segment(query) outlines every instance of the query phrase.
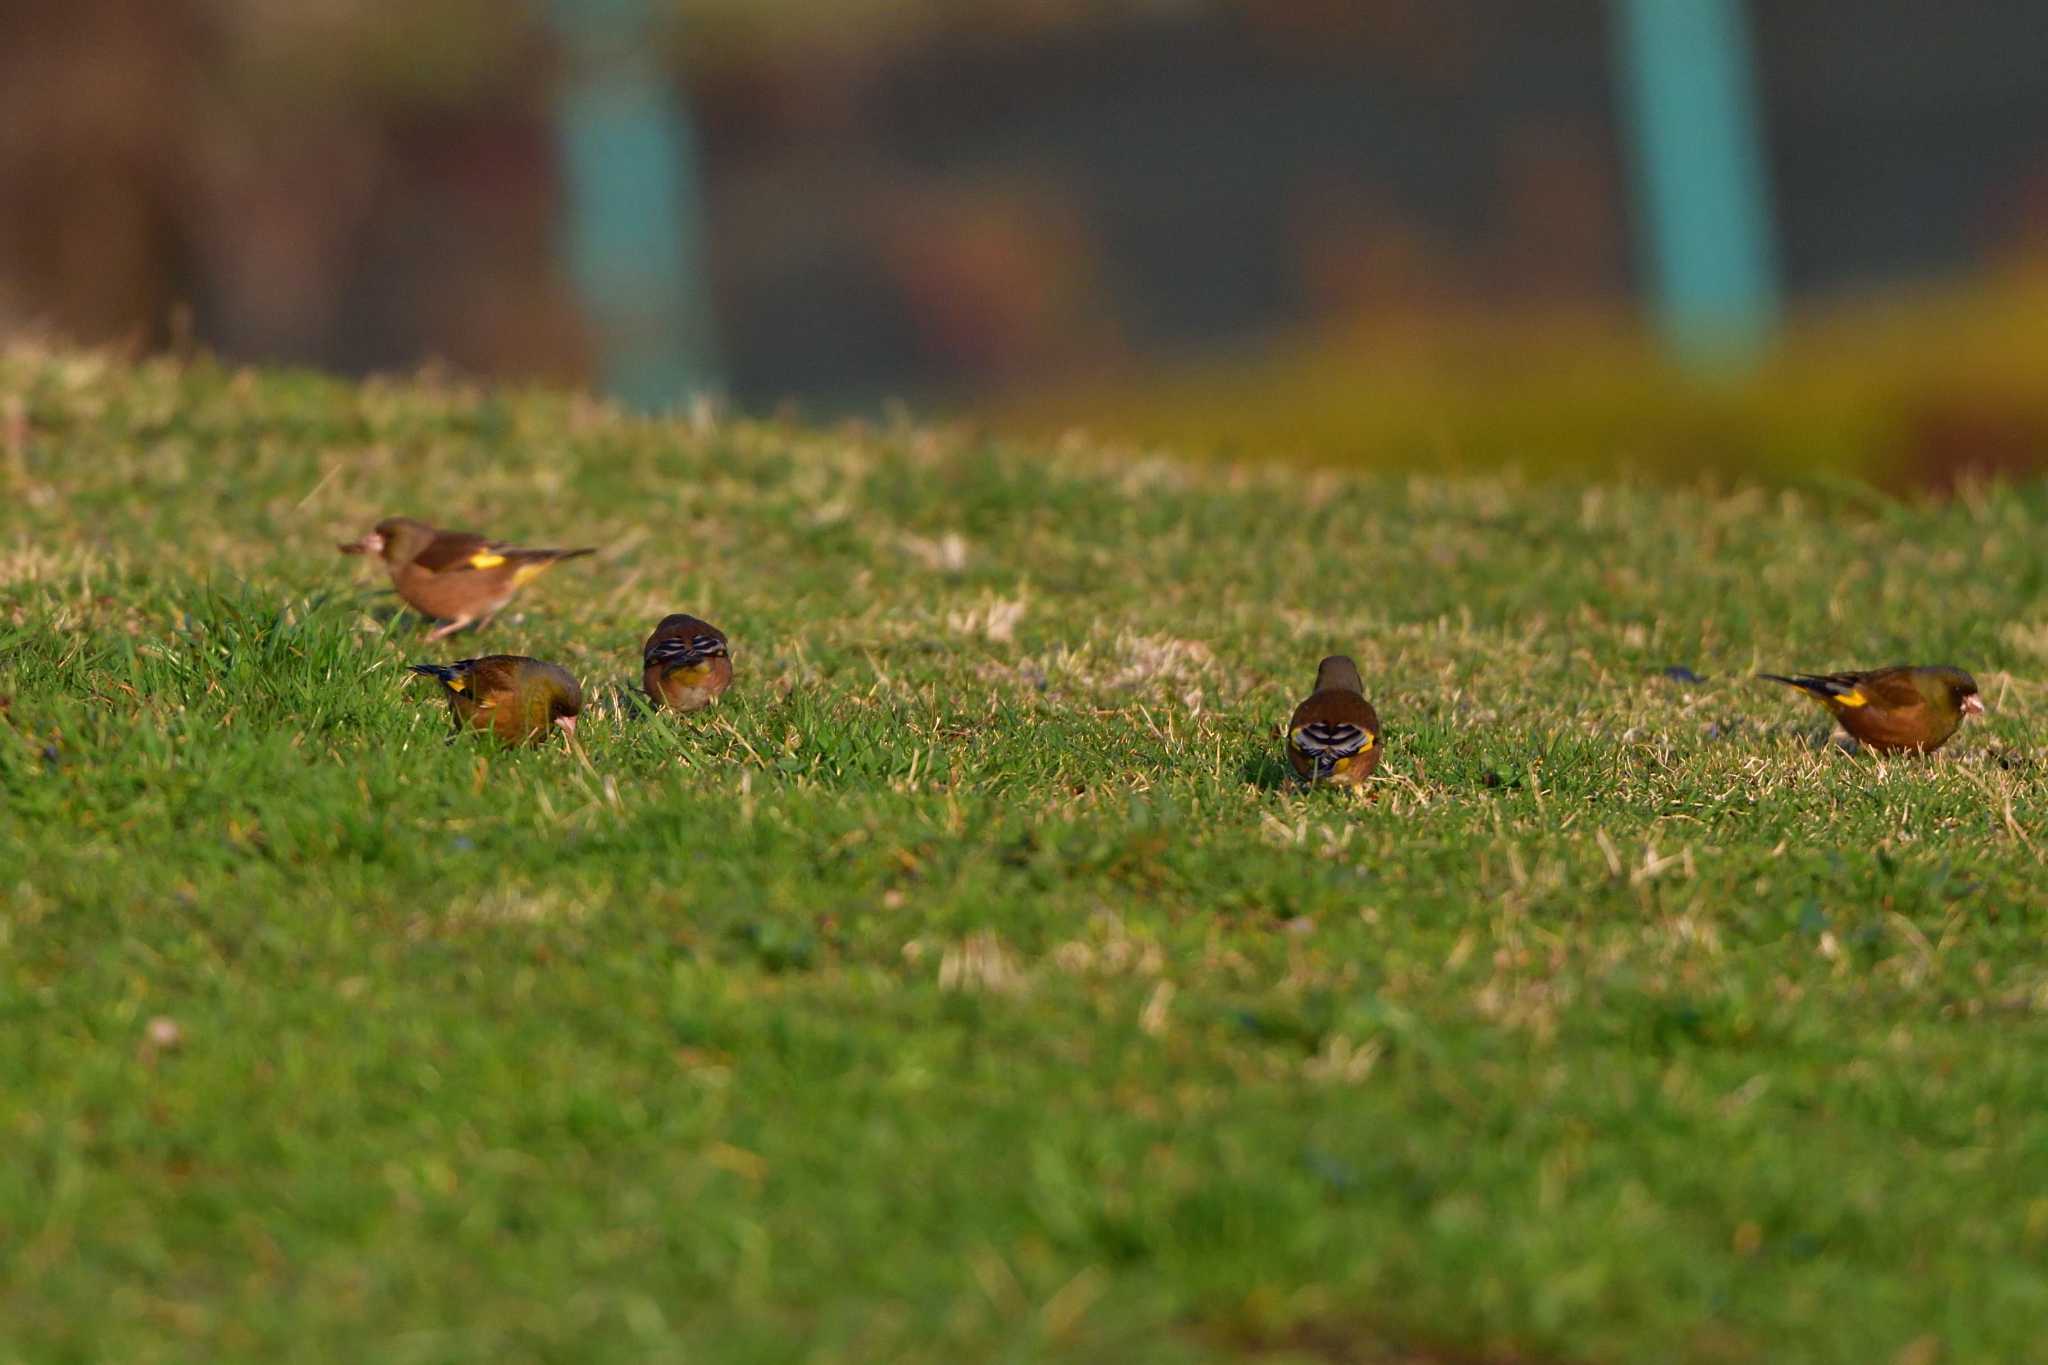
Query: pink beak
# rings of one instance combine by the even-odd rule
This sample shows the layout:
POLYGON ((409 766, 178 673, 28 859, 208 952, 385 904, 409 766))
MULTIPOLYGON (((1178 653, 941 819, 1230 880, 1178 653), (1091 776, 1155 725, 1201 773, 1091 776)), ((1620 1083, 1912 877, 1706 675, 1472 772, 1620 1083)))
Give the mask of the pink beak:
POLYGON ((569 739, 573 740, 576 728, 577 716, 563 716, 555 719, 554 724, 560 728, 569 739))
POLYGON ((1964 715, 1984 715, 1985 707, 1980 695, 1973 693, 1962 699, 1961 708, 1964 715))
POLYGON ((345 554, 374 554, 381 553, 384 546, 384 538, 373 530, 356 541, 339 545, 340 551, 345 554))

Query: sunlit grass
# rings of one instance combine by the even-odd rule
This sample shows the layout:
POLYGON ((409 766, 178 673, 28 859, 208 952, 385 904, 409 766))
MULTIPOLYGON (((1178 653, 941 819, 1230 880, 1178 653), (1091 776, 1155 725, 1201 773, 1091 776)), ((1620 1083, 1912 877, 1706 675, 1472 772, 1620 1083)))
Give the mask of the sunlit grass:
POLYGON ((1735 487, 1319 475, 996 446, 922 427, 842 432, 632 422, 587 401, 17 354, 0 362, 0 397, 25 415, 0 458, 0 899, 0 1357, 28 1360, 1184 1360, 2025 1360, 2048 1316, 2048 956, 2041 947, 2045 492, 2036 485, 1933 504, 1735 487), (332 547, 390 511, 604 551, 543 579, 488 636, 427 648, 370 567, 332 547), (1748 673, 1903 659, 1971 666, 1993 708, 1933 762, 1876 763, 1828 748, 1821 714, 1748 673), (445 741, 445 710, 406 663, 485 649, 529 652, 570 666, 592 699, 577 752, 445 741), (1356 654, 1387 726, 1384 774, 1358 799, 1283 782, 1274 729, 1331 648, 1356 654), (701 718, 648 717, 631 700, 639 640, 669 610, 700 613, 732 635, 740 682, 701 718))

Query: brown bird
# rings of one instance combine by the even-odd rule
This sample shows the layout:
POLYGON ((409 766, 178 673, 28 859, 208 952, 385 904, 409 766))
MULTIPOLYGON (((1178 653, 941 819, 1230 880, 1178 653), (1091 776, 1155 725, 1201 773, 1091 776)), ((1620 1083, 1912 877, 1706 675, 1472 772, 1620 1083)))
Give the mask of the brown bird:
POLYGON ((1968 715, 1982 715, 1985 709, 1976 681, 1967 673, 1954 667, 1897 665, 1870 671, 1788 676, 1763 674, 1759 677, 1787 684, 1815 698, 1832 713, 1851 737, 1879 753, 1931 753, 1953 736, 1968 715))
POLYGON ((661 620, 643 646, 643 687, 656 705, 665 705, 681 713, 700 710, 718 699, 732 683, 733 669, 726 636, 707 622, 687 614, 672 614, 661 620))
POLYGON ((436 678, 444 691, 457 734, 466 729, 492 731, 508 745, 542 741, 556 728, 572 740, 581 706, 581 688, 574 677, 557 665, 523 656, 500 655, 462 660, 450 665, 412 664, 412 672, 436 678))
POLYGON ((469 532, 443 530, 407 516, 381 520, 374 529, 356 541, 338 546, 344 554, 381 554, 400 598, 424 616, 444 622, 425 637, 430 643, 473 624, 486 624, 527 582, 562 560, 595 553, 594 547, 563 550, 519 548, 469 532))
POLYGON ((1364 698, 1361 678, 1353 661, 1346 656, 1332 656, 1321 660, 1312 694, 1297 707, 1288 723, 1287 757, 1296 774, 1309 783, 1357 784, 1374 771, 1380 759, 1378 717, 1372 705, 1364 698))

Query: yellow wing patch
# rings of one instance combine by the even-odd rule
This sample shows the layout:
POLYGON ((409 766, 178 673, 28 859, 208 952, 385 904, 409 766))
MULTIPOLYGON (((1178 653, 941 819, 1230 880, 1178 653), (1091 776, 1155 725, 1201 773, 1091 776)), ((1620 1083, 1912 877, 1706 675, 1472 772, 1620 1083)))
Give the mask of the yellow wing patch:
POLYGON ((1366 731, 1360 746, 1360 752, 1372 749, 1376 743, 1376 737, 1371 731, 1366 731))
POLYGON ((453 678, 444 680, 444 685, 452 692, 461 693, 467 691, 469 684, 469 679, 463 675, 458 675, 453 678))
POLYGON ((542 560, 524 564, 515 569, 513 576, 514 586, 523 584, 542 573, 551 566, 553 561, 547 560, 542 560))
POLYGON ((1835 695, 1828 699, 1832 702, 1842 706, 1854 708, 1866 705, 1868 700, 1860 690, 1853 690, 1848 692, 1835 695))
POLYGON ((494 567, 505 562, 505 556, 489 549, 481 549, 472 554, 467 561, 470 567, 477 569, 486 569, 494 567))

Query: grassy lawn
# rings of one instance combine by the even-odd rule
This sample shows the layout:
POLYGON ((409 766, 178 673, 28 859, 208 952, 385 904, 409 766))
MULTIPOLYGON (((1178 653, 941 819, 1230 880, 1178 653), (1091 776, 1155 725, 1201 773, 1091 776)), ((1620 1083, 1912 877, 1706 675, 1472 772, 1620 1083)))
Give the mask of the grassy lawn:
POLYGON ((0 1361, 1432 1362, 2019 1362, 2048 1350, 2048 898, 2043 895, 2048 488, 1915 505, 1855 492, 1318 475, 1001 446, 948 432, 638 424, 587 402, 15 352, 0 374, 0 1361), (487 635, 426 647, 373 566, 334 550, 390 511, 537 542, 605 547, 541 580, 487 635), (1935 760, 1881 763, 1827 748, 1819 709, 1749 673, 1901 660, 1972 667, 1992 709, 1935 760), (585 681, 584 753, 445 743, 445 709, 405 664, 498 650, 556 659, 585 681), (1387 727, 1383 774, 1359 797, 1283 783, 1275 731, 1325 651, 1355 653, 1387 727), (731 634, 740 682, 716 711, 677 722, 622 706, 645 631, 669 610, 701 613, 731 634))

